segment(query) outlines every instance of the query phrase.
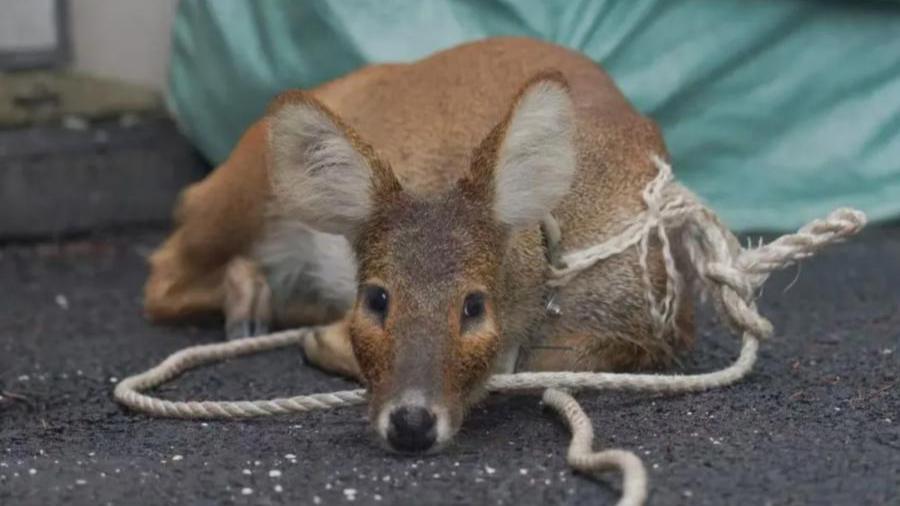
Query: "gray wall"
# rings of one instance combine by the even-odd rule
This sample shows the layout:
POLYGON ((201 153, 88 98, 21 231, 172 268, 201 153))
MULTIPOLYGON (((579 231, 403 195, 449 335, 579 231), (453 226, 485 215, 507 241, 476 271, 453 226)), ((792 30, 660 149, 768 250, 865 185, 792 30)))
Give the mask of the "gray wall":
POLYGON ((75 69, 96 75, 116 78, 162 90, 166 77, 170 45, 170 30, 178 0, 70 0, 69 9, 73 50, 73 65, 75 69))

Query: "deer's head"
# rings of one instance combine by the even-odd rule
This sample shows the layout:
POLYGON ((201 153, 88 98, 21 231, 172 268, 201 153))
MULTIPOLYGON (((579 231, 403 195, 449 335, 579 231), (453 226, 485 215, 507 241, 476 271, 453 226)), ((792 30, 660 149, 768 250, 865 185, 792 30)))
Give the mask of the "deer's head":
POLYGON ((270 153, 274 193, 282 208, 308 225, 322 231, 346 236, 354 248, 358 263, 358 296, 349 318, 353 350, 370 391, 370 417, 379 435, 395 450, 416 452, 437 449, 456 434, 466 410, 489 376, 501 346, 501 302, 505 297, 497 280, 515 230, 537 225, 568 191, 575 169, 574 114, 566 83, 558 74, 541 74, 525 85, 491 133, 474 149, 467 175, 443 195, 425 199, 404 190, 388 164, 345 123, 321 104, 305 95, 276 107, 270 119, 270 153))

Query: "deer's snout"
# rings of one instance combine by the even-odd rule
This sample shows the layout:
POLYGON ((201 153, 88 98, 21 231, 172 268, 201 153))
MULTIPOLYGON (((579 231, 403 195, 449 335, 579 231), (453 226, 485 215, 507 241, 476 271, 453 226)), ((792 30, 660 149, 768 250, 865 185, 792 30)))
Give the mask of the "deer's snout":
POLYGON ((391 410, 388 417, 387 440, 393 449, 403 452, 426 452, 432 448, 437 439, 437 416, 429 408, 413 405, 408 406, 399 406, 391 410))
POLYGON ((451 439, 456 430, 448 410, 444 403, 435 400, 418 390, 405 391, 397 398, 378 407, 374 425, 380 437, 392 450, 404 453, 424 453, 438 450, 451 439))

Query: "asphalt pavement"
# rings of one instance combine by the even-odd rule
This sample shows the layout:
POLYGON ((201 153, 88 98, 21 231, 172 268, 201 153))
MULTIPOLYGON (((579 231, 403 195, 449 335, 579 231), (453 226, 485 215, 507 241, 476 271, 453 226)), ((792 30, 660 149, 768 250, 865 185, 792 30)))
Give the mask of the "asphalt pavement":
MULTIPOLYGON (((563 460, 569 432, 534 396, 493 396, 472 412, 453 445, 441 454, 419 458, 387 454, 374 440, 360 407, 259 420, 202 422, 158 419, 130 412, 116 404, 110 395, 115 381, 147 368, 179 348, 223 339, 220 327, 162 327, 149 325, 140 314, 140 289, 146 274, 145 255, 163 238, 163 231, 139 231, 51 244, 0 246, 0 389, 6 392, 0 403, 0 505, 277 504, 613 504, 619 493, 619 477, 612 473, 595 480, 571 472, 563 460)), ((758 367, 736 386, 697 394, 668 396, 607 392, 577 396, 594 423, 598 445, 633 449, 644 459, 650 478, 650 505, 807 504, 864 505, 900 504, 900 226, 868 229, 862 236, 774 277, 767 285, 759 306, 775 325, 775 335, 762 346, 758 367)), ((353 385, 304 366, 297 350, 282 350, 205 368, 188 374, 157 392, 170 399, 247 399, 344 389, 353 385)), ((694 372, 723 367, 737 354, 739 338, 704 320, 695 350, 684 356, 677 371, 694 372)))

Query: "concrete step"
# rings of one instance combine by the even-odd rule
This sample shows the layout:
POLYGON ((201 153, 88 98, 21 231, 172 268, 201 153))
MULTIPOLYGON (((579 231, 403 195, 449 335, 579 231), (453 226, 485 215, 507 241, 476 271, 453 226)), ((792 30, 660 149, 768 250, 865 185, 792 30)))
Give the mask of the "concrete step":
POLYGON ((164 224, 169 221, 177 194, 186 185, 204 176, 209 167, 179 132, 171 120, 161 116, 140 119, 132 114, 92 123, 84 120, 0 130, 0 240, 27 239, 56 237, 137 224, 164 224))

